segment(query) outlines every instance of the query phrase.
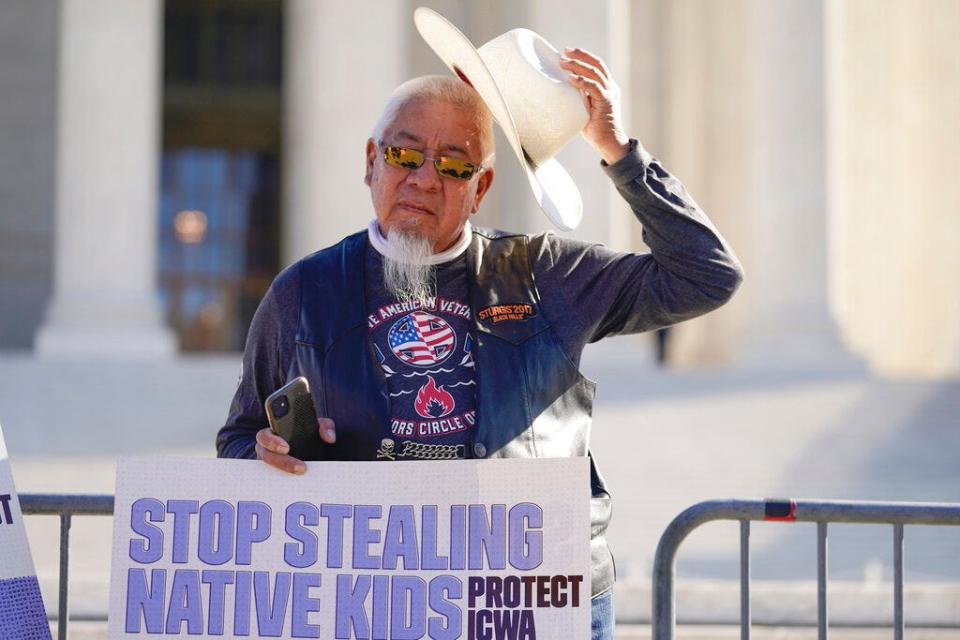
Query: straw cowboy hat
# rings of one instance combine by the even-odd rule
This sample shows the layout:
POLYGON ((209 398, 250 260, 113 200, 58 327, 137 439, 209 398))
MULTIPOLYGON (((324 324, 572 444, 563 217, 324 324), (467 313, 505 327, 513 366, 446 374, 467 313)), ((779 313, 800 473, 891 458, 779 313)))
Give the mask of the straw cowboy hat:
POLYGON ((420 35, 449 68, 478 92, 499 124, 526 173, 533 193, 542 209, 557 227, 566 231, 574 229, 582 219, 582 200, 577 186, 554 156, 579 132, 589 119, 579 92, 567 82, 568 73, 560 67, 560 53, 535 32, 522 28, 509 31, 476 48, 461 31, 435 11, 422 7, 415 10, 414 20, 420 35))

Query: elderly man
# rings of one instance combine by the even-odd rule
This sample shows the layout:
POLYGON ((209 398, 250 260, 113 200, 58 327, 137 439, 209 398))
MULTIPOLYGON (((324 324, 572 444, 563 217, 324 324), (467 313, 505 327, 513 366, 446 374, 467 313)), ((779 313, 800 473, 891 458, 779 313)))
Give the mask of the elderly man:
MULTIPOLYGON (((600 59, 584 51, 567 49, 562 64, 581 93, 590 118, 581 133, 601 157, 601 164, 642 225, 650 254, 617 253, 604 247, 546 234, 526 235, 475 228, 470 223, 494 181, 492 117, 472 88, 455 78, 427 77, 411 80, 396 89, 366 146, 366 174, 375 216, 368 229, 296 262, 277 277, 255 315, 247 341, 241 378, 227 421, 216 439, 220 457, 258 458, 290 473, 304 472, 304 462, 290 457, 287 443, 270 432, 264 408, 265 398, 295 375, 309 378, 319 418, 325 460, 383 460, 587 456, 593 385, 577 369, 584 345, 611 335, 647 331, 700 315, 727 302, 741 280, 741 269, 732 251, 682 186, 637 141, 626 138, 621 125, 618 89, 600 59)), ((594 638, 612 638, 613 562, 604 538, 611 501, 596 467, 592 466, 592 537, 594 638)))

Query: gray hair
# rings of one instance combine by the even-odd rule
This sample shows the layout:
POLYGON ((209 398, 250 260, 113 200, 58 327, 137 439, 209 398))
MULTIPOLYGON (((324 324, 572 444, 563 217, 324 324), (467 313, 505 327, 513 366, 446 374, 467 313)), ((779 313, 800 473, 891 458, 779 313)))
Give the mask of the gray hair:
POLYGON ((474 89, 461 80, 452 76, 428 75, 414 78, 399 85, 391 94, 386 105, 371 134, 374 142, 382 139, 388 127, 395 121, 403 107, 412 102, 423 100, 434 100, 447 103, 475 116, 479 132, 483 165, 487 167, 492 166, 495 155, 495 147, 492 115, 479 95, 474 89))

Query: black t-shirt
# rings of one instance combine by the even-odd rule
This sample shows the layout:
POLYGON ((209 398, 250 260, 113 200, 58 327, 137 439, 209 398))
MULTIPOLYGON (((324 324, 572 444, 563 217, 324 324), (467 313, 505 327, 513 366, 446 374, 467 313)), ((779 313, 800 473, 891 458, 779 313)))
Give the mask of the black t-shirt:
POLYGON ((439 451, 431 445, 442 445, 449 457, 461 457, 476 422, 475 366, 473 358, 472 313, 467 301, 466 263, 464 255, 431 268, 436 294, 423 306, 398 302, 383 286, 383 259, 377 251, 368 246, 366 254, 366 296, 369 331, 373 348, 387 378, 390 401, 390 419, 383 436, 393 440, 393 450, 399 459, 430 457, 422 454, 439 451))

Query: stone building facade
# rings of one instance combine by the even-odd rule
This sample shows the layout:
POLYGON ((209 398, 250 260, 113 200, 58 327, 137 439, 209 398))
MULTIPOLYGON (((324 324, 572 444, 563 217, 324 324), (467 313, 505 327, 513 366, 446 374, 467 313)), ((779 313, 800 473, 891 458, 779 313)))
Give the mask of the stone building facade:
MULTIPOLYGON (((629 130, 677 175, 737 249, 749 276, 732 305, 673 330, 669 357, 674 364, 737 363, 765 366, 866 367, 883 375, 952 378, 960 373, 960 194, 960 3, 954 0, 899 3, 892 0, 612 0, 560 3, 544 0, 461 2, 290 0, 270 3, 282 14, 281 140, 275 270, 364 226, 372 214, 362 178, 363 144, 390 89, 413 74, 445 71, 412 27, 414 6, 425 3, 452 19, 478 45, 514 26, 532 27, 557 46, 578 45, 603 55, 622 85, 629 130)), ((0 6, 0 322, 0 349, 31 349, 42 356, 175 357, 182 343, 170 323, 169 297, 158 296, 161 183, 164 94, 164 28, 171 4, 155 0, 11 0, 0 6)), ((559 156, 584 193, 585 220, 573 235, 623 249, 643 249, 640 232, 580 139, 559 156)), ((477 222, 537 232, 547 226, 512 159, 502 152, 496 184, 477 222)))

